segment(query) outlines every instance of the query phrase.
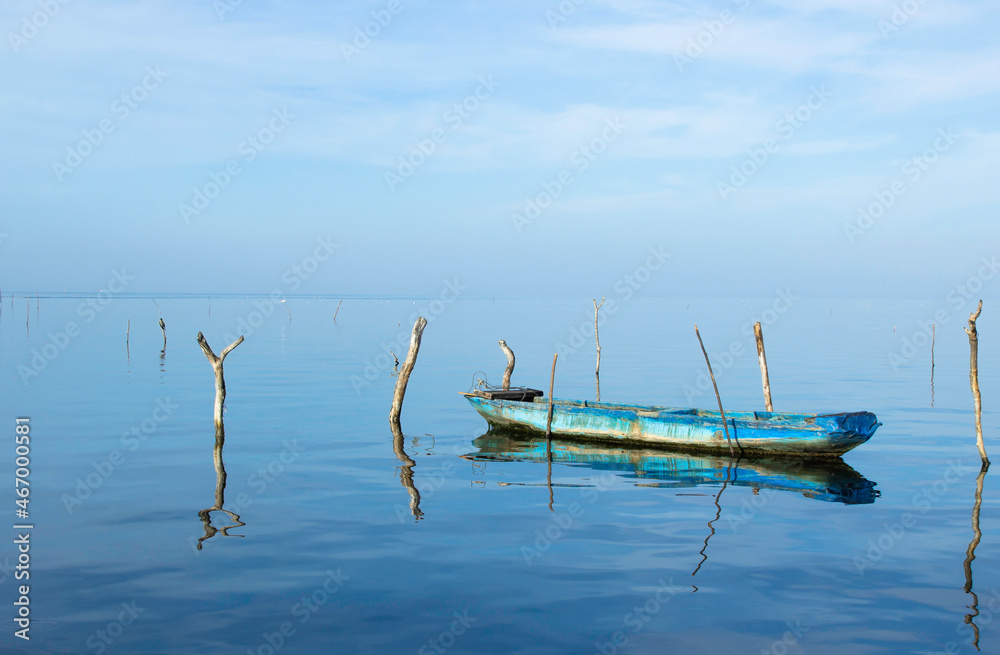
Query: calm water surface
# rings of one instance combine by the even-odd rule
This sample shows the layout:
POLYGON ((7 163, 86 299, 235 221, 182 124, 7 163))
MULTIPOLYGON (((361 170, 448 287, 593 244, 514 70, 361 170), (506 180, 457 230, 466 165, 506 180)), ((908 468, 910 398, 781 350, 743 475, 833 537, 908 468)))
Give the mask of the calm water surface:
MULTIPOLYGON (((530 444, 484 436, 487 425, 458 394, 483 377, 498 383, 505 363, 496 339, 504 338, 517 354, 514 383, 543 389, 557 348, 556 396, 594 399, 591 299, 462 299, 450 304, 408 299, 347 299, 333 323, 337 299, 290 298, 286 308, 247 298, 120 298, 92 313, 83 298, 8 299, 0 316, 0 387, 10 521, 14 523, 14 418, 32 417, 32 640, 16 639, 9 609, 1 641, 3 651, 43 653, 720 653, 973 653, 976 628, 982 653, 1000 653, 999 480, 985 475, 971 593, 964 589, 979 464, 968 380, 968 342, 962 328, 970 310, 940 302, 793 300, 772 311, 778 297, 749 300, 628 299, 601 325, 603 400, 713 408, 692 323, 700 324, 727 408, 757 409, 763 406, 752 336, 742 328, 763 313, 775 410, 810 412, 870 410, 884 423, 872 441, 847 455, 836 470, 741 464, 728 475, 726 458, 642 457, 643 453, 589 452, 559 443, 548 487, 547 466, 530 444), (224 511, 215 509, 220 478, 213 460, 213 374, 194 337, 201 330, 217 353, 241 325, 248 337, 225 361, 227 387, 224 511), (404 441, 395 445, 386 419, 393 386, 387 348, 402 356, 417 311, 431 319, 403 409, 404 441), (933 392, 930 345, 919 327, 940 309, 948 320, 937 325, 933 392), (63 338, 68 321, 79 325, 79 335, 63 338), (157 323, 161 312, 167 324, 166 348, 157 323)), ((1000 338, 989 304, 980 322, 980 360, 987 448, 999 459, 996 366, 1000 338)), ((9 604, 15 600, 13 531, 3 550, 0 592, 9 604)))

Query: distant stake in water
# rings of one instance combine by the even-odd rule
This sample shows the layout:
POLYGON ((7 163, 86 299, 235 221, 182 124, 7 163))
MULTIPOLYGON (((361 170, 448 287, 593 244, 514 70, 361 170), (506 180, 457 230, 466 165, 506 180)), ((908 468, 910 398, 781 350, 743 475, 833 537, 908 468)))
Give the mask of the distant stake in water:
POLYGON ((990 465, 984 445, 981 420, 981 396, 978 379, 978 334, 976 326, 976 322, 982 310, 982 300, 980 300, 976 310, 971 313, 968 321, 969 327, 965 328, 969 338, 970 350, 970 384, 974 400, 975 420, 977 439, 977 446, 981 456, 983 470, 988 469, 990 465))
POLYGON ((596 369, 595 373, 596 383, 596 391, 597 401, 600 402, 600 382, 599 375, 601 356, 601 347, 599 342, 598 325, 598 319, 599 311, 605 302, 605 297, 603 297, 600 305, 597 304, 596 299, 593 299, 595 314, 595 330, 596 352, 596 369))
POLYGON ((499 340, 499 345, 507 359, 507 365, 505 369, 502 384, 502 390, 509 390, 510 386, 511 377, 515 364, 515 355, 503 339, 499 340))
POLYGON ((728 429, 727 420, 725 416, 721 399, 714 376, 710 361, 701 338, 697 325, 695 323, 695 331, 705 358, 716 395, 727 442, 729 446, 731 457, 735 455, 728 429))
POLYGON ((409 378, 415 365, 421 342, 422 334, 427 324, 426 319, 419 316, 413 327, 408 354, 397 377, 392 404, 389 417, 391 426, 396 430, 400 430, 400 420, 401 410, 409 378))
POLYGON ((339 310, 343 300, 341 299, 338 303, 338 305, 333 318, 333 321, 336 322, 337 316, 339 314, 339 310))
POLYGON ((216 382, 216 392, 214 412, 214 421, 217 434, 224 429, 223 422, 223 413, 226 394, 223 365, 225 359, 229 353, 244 341, 243 334, 235 341, 228 346, 217 357, 214 353, 201 332, 199 332, 196 339, 212 366, 215 374, 216 382))
POLYGON ((161 329, 161 331, 163 335, 163 346, 165 350, 165 348, 167 341, 166 335, 165 332, 165 323, 161 316, 159 320, 159 325, 161 329))
POLYGON ((289 320, 291 323, 292 319, 291 314, 285 299, 282 299, 281 302, 286 309, 287 312, 289 317, 289 320))
POLYGON ((934 383, 935 361, 934 351, 936 336, 936 323, 932 323, 932 333, 931 356, 931 407, 934 408, 934 383))
POLYGON ((759 364, 761 372, 766 411, 773 412, 769 382, 769 378, 763 340, 761 323, 759 321, 754 323, 754 334, 756 342, 759 364))

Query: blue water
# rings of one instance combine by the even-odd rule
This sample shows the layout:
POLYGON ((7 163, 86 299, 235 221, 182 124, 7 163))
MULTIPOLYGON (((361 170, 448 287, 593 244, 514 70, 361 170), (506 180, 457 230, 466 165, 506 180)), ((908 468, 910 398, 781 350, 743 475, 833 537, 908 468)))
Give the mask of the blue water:
MULTIPOLYGON (((725 483, 724 469, 690 486, 613 467, 555 461, 550 496, 545 462, 466 459, 488 427, 460 395, 480 377, 498 383, 505 363, 496 339, 504 338, 518 356, 513 383, 546 389, 553 352, 559 351, 555 396, 594 399, 593 305, 589 299, 346 299, 333 322, 338 298, 289 298, 286 307, 256 298, 117 298, 89 310, 84 298, 4 299, 0 320, 2 476, 14 525, 14 418, 31 417, 31 642, 13 637, 15 530, 0 553, 0 592, 8 608, 1 649, 37 653, 650 653, 654 652, 973 653, 973 595, 963 590, 979 462, 968 377, 968 341, 962 327, 972 307, 936 302, 750 299, 623 299, 601 325, 602 400, 714 408, 692 324, 699 323, 728 409, 763 408, 753 338, 740 328, 763 316, 775 410, 793 412, 872 410, 884 424, 870 442, 847 454, 844 462, 878 491, 871 503, 828 502, 794 490, 725 483), (218 478, 213 461, 213 372, 194 339, 200 330, 218 353, 243 324, 247 339, 226 359, 225 505, 233 515, 211 510, 210 538, 198 512, 215 507, 218 478), (430 318, 402 414, 404 461, 396 455, 387 419, 394 381, 388 348, 402 357, 417 312, 430 318), (939 312, 932 397, 930 346, 919 325, 939 312), (166 348, 156 321, 166 320, 166 348)), ((981 652, 1000 652, 999 482, 994 471, 983 478, 979 541, 972 566, 981 652)), ((999 460, 996 400, 1000 340, 989 300, 979 327, 986 447, 999 460)))

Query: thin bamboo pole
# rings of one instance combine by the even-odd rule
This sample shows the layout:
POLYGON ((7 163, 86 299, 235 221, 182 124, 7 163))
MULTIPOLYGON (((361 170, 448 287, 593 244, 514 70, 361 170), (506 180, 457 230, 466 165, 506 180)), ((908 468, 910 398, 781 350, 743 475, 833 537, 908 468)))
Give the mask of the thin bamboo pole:
POLYGON ((552 369, 550 379, 549 399, 547 419, 546 430, 546 436, 547 440, 551 440, 551 425, 553 417, 553 400, 554 378, 558 354, 556 353, 553 358, 552 369))
POLYGON ((706 361, 717 399, 725 434, 732 458, 735 454, 732 443, 728 430, 728 426, 717 385, 708 355, 700 335, 697 325, 695 325, 695 331, 704 356, 706 361))
POLYGON ((596 386, 596 394, 597 400, 599 403, 601 399, 600 392, 600 377, 599 379, 601 356, 601 348, 599 340, 599 328, 598 323, 599 311, 605 302, 606 298, 603 296, 600 305, 597 304, 596 299, 593 299, 595 314, 595 320, 594 318, 595 328, 596 356, 596 368, 595 372, 596 386))

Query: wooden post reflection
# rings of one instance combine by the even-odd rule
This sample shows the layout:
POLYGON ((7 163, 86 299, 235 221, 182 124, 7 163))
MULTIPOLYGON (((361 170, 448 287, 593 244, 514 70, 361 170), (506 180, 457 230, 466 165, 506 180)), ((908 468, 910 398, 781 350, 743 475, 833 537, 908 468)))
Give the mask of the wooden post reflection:
MULTIPOLYGON (((715 535, 714 523, 720 519, 721 515, 721 509, 720 498, 730 482, 730 472, 733 468, 734 464, 734 460, 730 458, 727 463, 726 475, 724 483, 714 498, 714 504, 717 510, 714 518, 708 521, 707 526, 710 530, 699 553, 703 557, 694 570, 691 575, 693 577, 697 574, 702 566, 708 560, 707 549, 710 538, 715 535)), ((736 471, 739 471, 739 458, 735 462, 736 471)), ((692 584, 694 592, 698 591, 698 587, 692 584)), ((733 482, 736 478, 736 474, 734 471, 733 482)))
POLYGON ((982 535, 980 528, 980 511, 984 479, 989 466, 984 466, 978 475, 972 519, 972 525, 974 536, 967 549, 964 564, 965 580, 964 591, 972 596, 973 602, 969 607, 972 611, 964 617, 964 622, 972 627, 974 635, 974 646, 979 652, 979 628, 973 620, 979 615, 977 594, 973 590, 972 562, 975 558, 975 550, 981 541, 982 535))
POLYGON ((423 518, 423 513, 420 507, 421 495, 413 481, 413 469, 416 462, 408 456, 404 448, 404 436, 398 422, 389 421, 393 436, 393 451, 401 463, 399 470, 401 484, 408 492, 410 496, 409 508, 416 522, 423 518))
POLYGON ((240 519, 239 515, 224 508, 226 481, 227 477, 223 460, 223 450, 225 437, 224 426, 218 425, 216 429, 216 439, 213 456, 217 479, 215 493, 215 502, 213 506, 199 511, 198 515, 203 524, 205 535, 198 539, 197 549, 202 550, 202 543, 220 533, 224 536, 244 537, 246 535, 229 535, 228 530, 246 525, 240 519), (233 520, 234 524, 223 528, 217 528, 212 525, 211 511, 220 511, 226 514, 233 520))

